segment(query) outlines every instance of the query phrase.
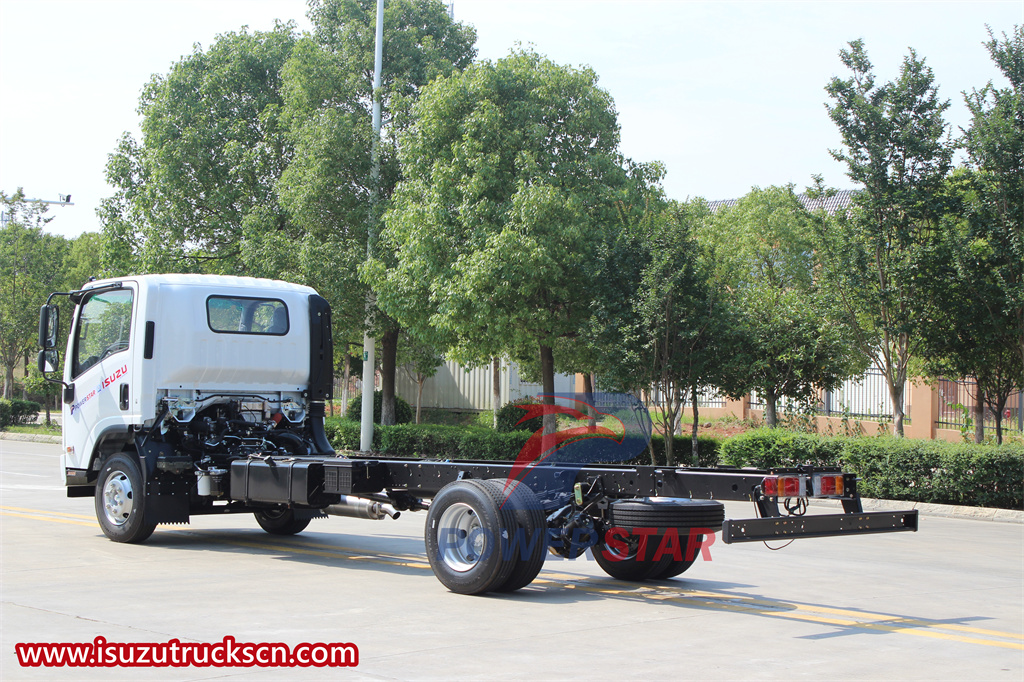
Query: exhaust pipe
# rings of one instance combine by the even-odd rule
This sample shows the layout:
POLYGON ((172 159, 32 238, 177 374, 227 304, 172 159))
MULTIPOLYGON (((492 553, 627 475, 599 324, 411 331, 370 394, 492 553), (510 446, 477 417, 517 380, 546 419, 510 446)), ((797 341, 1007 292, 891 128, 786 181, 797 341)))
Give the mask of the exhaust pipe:
POLYGON ((398 519, 401 514, 390 504, 347 495, 342 495, 338 503, 326 507, 321 510, 327 514, 341 516, 374 520, 381 520, 387 517, 398 519))

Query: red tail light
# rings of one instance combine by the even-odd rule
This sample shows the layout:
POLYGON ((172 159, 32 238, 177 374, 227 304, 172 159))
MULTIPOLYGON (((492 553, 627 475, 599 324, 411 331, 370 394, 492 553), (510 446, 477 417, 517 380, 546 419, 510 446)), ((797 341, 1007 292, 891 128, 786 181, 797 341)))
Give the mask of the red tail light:
POLYGON ((826 474, 815 474, 812 480, 813 495, 824 497, 840 497, 844 495, 845 491, 844 480, 842 475, 826 474))
POLYGON ((802 497, 806 496, 806 476, 799 475, 770 476, 765 478, 762 483, 762 491, 765 496, 774 497, 802 497))

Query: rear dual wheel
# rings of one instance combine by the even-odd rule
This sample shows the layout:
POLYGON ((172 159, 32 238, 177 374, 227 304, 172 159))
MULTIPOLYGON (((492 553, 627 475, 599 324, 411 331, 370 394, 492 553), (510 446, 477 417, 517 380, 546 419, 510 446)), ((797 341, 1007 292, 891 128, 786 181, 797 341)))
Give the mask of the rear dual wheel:
POLYGON ((528 585, 540 571, 546 552, 546 519, 535 494, 525 484, 514 484, 506 490, 504 480, 461 480, 446 485, 433 499, 426 520, 425 541, 427 556, 435 576, 451 591, 464 594, 480 594, 492 591, 512 591, 528 585))
POLYGON ((273 535, 291 535, 298 534, 308 526, 311 520, 310 518, 296 518, 295 512, 291 509, 280 508, 276 509, 265 509, 254 512, 255 519, 262 529, 273 535))

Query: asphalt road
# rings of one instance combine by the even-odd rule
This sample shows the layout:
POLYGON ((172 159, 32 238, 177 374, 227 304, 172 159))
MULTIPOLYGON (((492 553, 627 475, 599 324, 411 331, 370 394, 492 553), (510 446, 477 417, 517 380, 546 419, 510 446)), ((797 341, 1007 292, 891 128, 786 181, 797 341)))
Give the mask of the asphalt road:
MULTIPOLYGON (((448 593, 429 571, 421 538, 425 514, 406 513, 398 520, 318 519, 300 536, 281 538, 263 533, 249 515, 195 518, 190 526, 163 526, 143 545, 118 545, 103 538, 93 516, 92 499, 66 499, 58 470, 59 446, 0 440, 0 679, 46 679, 372 679, 376 680, 527 679, 637 680, 664 679, 808 679, 1023 680, 1024 671, 1024 527, 1016 524, 922 516, 919 533, 803 540, 775 552, 760 544, 711 546, 712 562, 700 562, 677 579, 641 584, 614 582, 591 560, 550 560, 533 586, 509 595, 470 597, 448 593), (22 667, 15 655, 16 644, 42 642, 138 642, 223 643, 226 635, 241 643, 349 643, 358 647, 358 666, 346 668, 148 667, 68 668, 22 667)), ((732 519, 753 515, 746 504, 726 508, 732 519)))

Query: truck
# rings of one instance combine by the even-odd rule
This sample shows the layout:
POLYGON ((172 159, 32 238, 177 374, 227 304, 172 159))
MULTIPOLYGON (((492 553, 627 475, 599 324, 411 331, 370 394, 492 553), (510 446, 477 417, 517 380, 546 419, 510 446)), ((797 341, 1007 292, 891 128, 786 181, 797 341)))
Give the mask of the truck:
POLYGON ((547 454, 514 462, 397 457, 375 452, 337 452, 325 430, 326 404, 332 397, 334 368, 330 304, 311 287, 252 277, 164 274, 90 281, 79 290, 52 293, 40 310, 38 367, 50 380, 62 384, 62 468, 68 497, 93 497, 98 524, 108 539, 126 544, 146 541, 160 524, 187 524, 194 515, 251 513, 262 530, 277 535, 298 534, 315 518, 334 515, 381 521, 407 512, 426 511, 424 538, 427 558, 438 581, 455 593, 513 592, 532 583, 550 553, 573 560, 588 550, 604 571, 614 578, 632 581, 672 578, 688 570, 719 532, 724 543, 908 531, 917 531, 917 511, 864 513, 855 476, 837 468, 804 466, 774 469, 647 466, 605 461, 564 461, 547 454), (726 520, 723 500, 753 501, 756 517, 726 520), (810 497, 841 500, 842 513, 805 514, 810 497), (60 298, 69 299, 70 320, 60 378, 60 298))

